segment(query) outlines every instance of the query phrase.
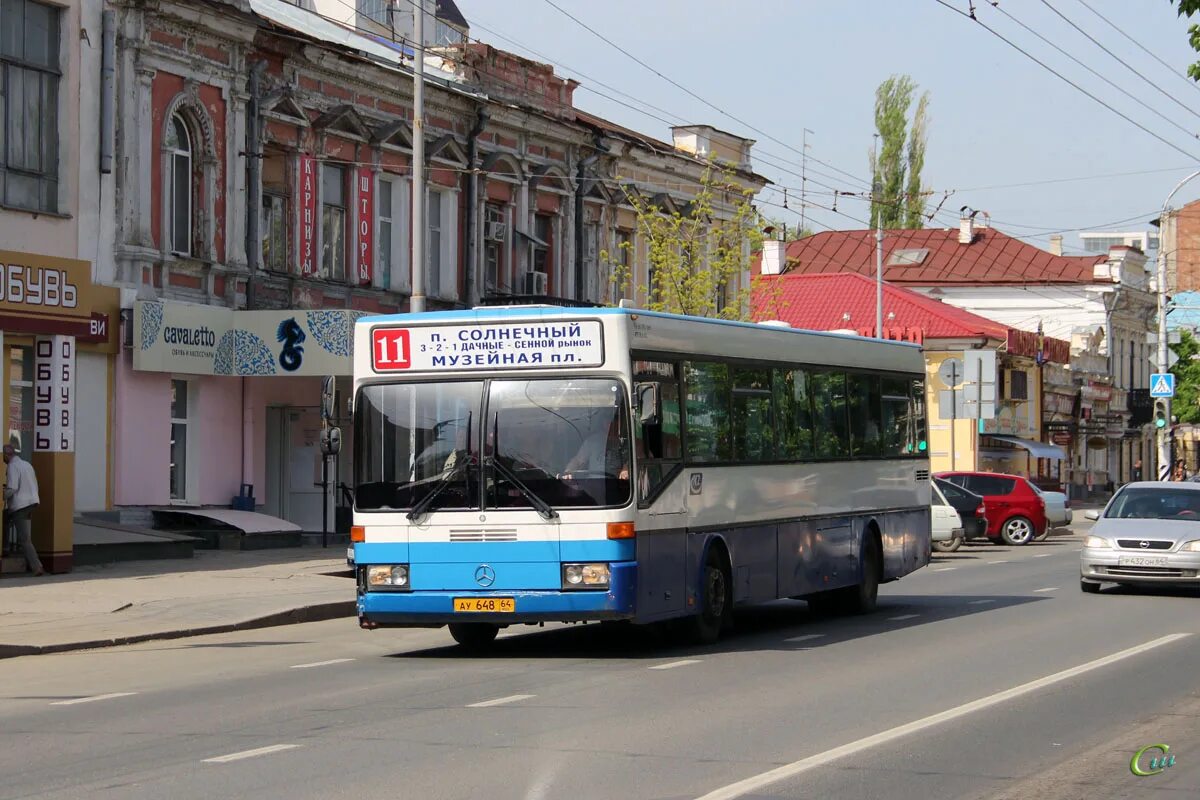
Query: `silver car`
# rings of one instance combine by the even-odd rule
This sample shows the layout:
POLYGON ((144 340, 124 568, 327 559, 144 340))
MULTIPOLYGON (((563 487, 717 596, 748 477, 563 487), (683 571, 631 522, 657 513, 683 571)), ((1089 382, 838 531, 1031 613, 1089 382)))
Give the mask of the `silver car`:
POLYGON ((1097 522, 1085 538, 1081 555, 1081 590, 1088 593, 1098 593, 1103 582, 1126 584, 1168 583, 1173 584, 1200 584, 1200 484, 1176 482, 1138 482, 1125 485, 1112 498, 1102 512, 1088 511, 1084 516, 1097 522))

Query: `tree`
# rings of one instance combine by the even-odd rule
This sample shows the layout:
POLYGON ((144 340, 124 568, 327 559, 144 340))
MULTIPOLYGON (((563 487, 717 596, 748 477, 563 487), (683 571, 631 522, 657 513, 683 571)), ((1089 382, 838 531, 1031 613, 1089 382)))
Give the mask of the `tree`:
POLYGON ((1169 345, 1179 359, 1170 371, 1176 376, 1176 393, 1172 403, 1172 413, 1182 423, 1200 423, 1200 341, 1191 331, 1181 330, 1180 343, 1169 345))
MULTIPOLYGON (((1190 18, 1200 10, 1200 0, 1178 0, 1178 16, 1190 18)), ((1189 43, 1194 50, 1200 52, 1200 25, 1194 23, 1189 25, 1188 32, 1189 43)), ((1195 81, 1200 81, 1200 60, 1188 67, 1187 74, 1195 81)))
MULTIPOLYGON (((625 200, 633 207, 637 222, 637 242, 648 251, 648 280, 635 288, 646 297, 647 310, 730 319, 747 319, 750 312, 750 287, 741 286, 741 277, 749 271, 751 251, 762 242, 760 215, 751 202, 755 191, 740 184, 733 172, 710 162, 701 176, 696 193, 684 204, 663 195, 649 196, 632 187, 624 187, 625 200)), ((600 254, 612 270, 612 279, 625 293, 635 279, 619 255, 605 251, 600 254)), ((633 248, 633 241, 621 246, 633 248)))
POLYGON ((878 152, 872 148, 870 163, 874 186, 871 209, 871 224, 873 228, 880 220, 885 228, 918 228, 924 225, 925 193, 920 183, 926 152, 929 92, 920 95, 910 126, 908 114, 917 85, 908 75, 893 75, 881 83, 876 91, 875 108, 875 123, 879 138, 878 152))

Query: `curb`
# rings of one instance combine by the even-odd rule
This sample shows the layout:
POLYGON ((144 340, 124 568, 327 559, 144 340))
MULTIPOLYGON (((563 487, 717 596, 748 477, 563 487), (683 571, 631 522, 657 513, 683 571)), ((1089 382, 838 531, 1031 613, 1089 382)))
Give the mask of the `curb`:
POLYGON ((102 639, 41 645, 12 645, 0 643, 0 659, 34 655, 40 655, 127 645, 153 641, 167 640, 321 621, 356 616, 358 603, 353 599, 301 607, 239 622, 102 639))

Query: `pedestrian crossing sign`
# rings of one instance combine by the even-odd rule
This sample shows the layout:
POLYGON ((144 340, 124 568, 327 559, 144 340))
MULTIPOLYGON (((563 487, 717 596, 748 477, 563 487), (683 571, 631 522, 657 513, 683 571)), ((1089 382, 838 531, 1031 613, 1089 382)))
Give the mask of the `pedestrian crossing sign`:
POLYGON ((1175 375, 1170 373, 1155 373, 1151 375, 1150 388, 1150 396, 1157 398, 1170 398, 1174 396, 1175 392, 1175 375))

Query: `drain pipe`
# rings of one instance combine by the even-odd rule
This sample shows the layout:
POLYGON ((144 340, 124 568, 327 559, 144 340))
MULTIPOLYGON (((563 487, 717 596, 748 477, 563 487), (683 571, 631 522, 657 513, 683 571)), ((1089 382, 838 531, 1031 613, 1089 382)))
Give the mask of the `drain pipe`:
POLYGON ((477 169, 478 139, 490 118, 490 114, 485 107, 480 106, 477 111, 475 123, 468 133, 467 146, 467 164, 469 172, 467 176, 466 201, 465 236, 467 248, 465 291, 465 298, 468 306, 474 305, 476 301, 474 295, 476 284, 478 263, 477 232, 478 208, 477 210, 479 183, 477 169))
POLYGON ((598 161, 605 148, 603 137, 595 136, 592 142, 595 152, 579 160, 577 165, 574 197, 575 293, 575 300, 585 301, 584 248, 584 183, 587 170, 598 161))

